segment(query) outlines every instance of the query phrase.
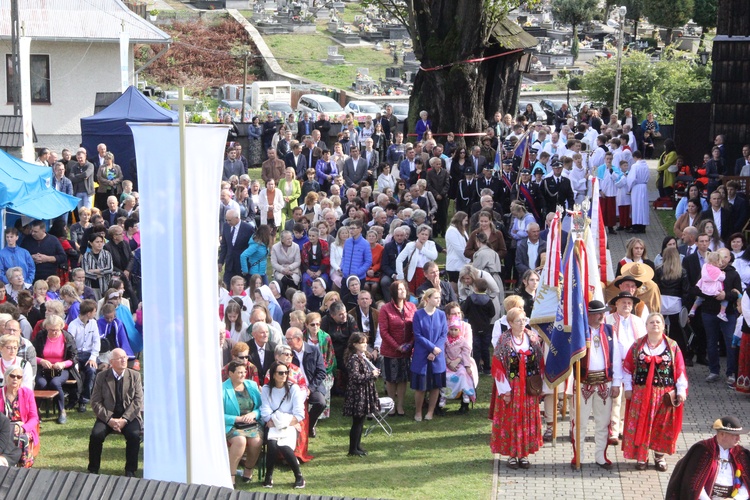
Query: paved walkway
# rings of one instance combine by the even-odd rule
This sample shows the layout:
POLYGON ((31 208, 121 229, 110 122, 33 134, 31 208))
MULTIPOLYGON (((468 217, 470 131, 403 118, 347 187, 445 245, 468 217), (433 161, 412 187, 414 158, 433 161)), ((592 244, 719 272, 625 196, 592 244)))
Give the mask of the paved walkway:
MULTIPOLYGON (((648 471, 636 471, 634 462, 623 458, 620 447, 608 447, 608 458, 616 465, 612 470, 606 471, 594 465, 593 422, 589 427, 589 436, 584 443, 584 461, 580 471, 573 470, 569 465, 573 455, 571 445, 567 437, 570 430, 569 417, 558 421, 558 438, 556 444, 546 443, 542 449, 530 458, 533 467, 527 471, 507 469, 507 457, 496 456, 496 499, 559 498, 631 500, 663 499, 670 474, 655 472, 652 463, 648 471)), ((677 443, 676 455, 667 457, 669 472, 691 445, 712 435, 710 429, 713 421, 723 415, 733 414, 746 419, 750 409, 750 399, 734 392, 721 383, 708 384, 703 381, 708 372, 707 367, 697 365, 688 369, 689 390, 685 408, 683 428, 677 443)), ((645 235, 638 235, 645 240, 651 259, 657 254, 666 233, 652 211, 650 224, 645 235)), ((624 254, 626 242, 630 235, 618 234, 609 238, 610 248, 613 259, 618 259, 624 254)), ((657 197, 655 191, 650 193, 651 201, 657 197)), ((652 179, 656 175, 652 163, 652 179)))

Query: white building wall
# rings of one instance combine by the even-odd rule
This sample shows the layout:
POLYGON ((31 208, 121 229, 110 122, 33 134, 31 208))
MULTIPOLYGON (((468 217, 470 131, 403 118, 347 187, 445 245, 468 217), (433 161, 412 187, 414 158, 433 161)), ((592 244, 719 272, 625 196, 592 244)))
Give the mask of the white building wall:
MULTIPOLYGON (((92 43, 57 41, 31 41, 31 54, 49 54, 50 68, 50 103, 32 103, 32 115, 34 128, 39 140, 38 145, 51 146, 45 142, 52 142, 53 136, 63 136, 67 147, 76 147, 80 141, 80 118, 92 116, 97 92, 120 92, 120 77, 119 46, 117 42, 107 43, 96 42, 92 43)), ((7 80, 5 54, 9 54, 10 44, 4 44, 2 54, 2 63, 0 83, 0 115, 13 114, 13 105, 7 102, 7 80)), ((132 44, 130 54, 130 73, 132 82, 133 66, 132 44)))

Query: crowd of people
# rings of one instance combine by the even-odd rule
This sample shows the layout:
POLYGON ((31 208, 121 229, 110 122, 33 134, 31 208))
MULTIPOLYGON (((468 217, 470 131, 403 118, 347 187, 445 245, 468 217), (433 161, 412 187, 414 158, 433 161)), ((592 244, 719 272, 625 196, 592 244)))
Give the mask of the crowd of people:
MULTIPOLYGON (((552 126, 496 113, 479 145, 468 148, 452 134, 433 136, 428 113, 421 113, 413 143, 391 126, 388 114, 361 125, 350 116, 340 137, 329 143, 326 115, 304 118, 276 139, 258 124, 246 159, 238 142, 228 141, 219 205, 219 336, 225 428, 232 481, 250 482, 263 445, 267 446, 264 486, 273 487, 276 465, 281 459, 293 469, 296 489, 306 487, 300 465, 314 458, 308 448, 320 422, 330 416, 332 397, 343 397, 343 415, 352 419, 348 455, 366 457, 361 441, 365 418, 389 404, 376 388, 382 378, 393 418, 407 416, 407 385, 413 392, 415 422, 441 417, 454 400, 461 415, 470 411, 480 382, 491 384, 492 451, 507 456, 509 468, 530 468, 530 456, 553 437, 552 422, 559 405, 543 378, 548 346, 529 323, 546 259, 549 227, 559 206, 569 210, 591 196, 592 179, 597 177, 604 221, 610 232, 633 232, 602 302, 587 304, 592 344, 582 362, 582 436, 590 414, 595 418, 596 465, 610 469, 606 446, 619 445, 640 471, 647 467, 651 450, 656 470, 667 471, 664 455, 674 453, 687 394, 686 365, 708 364, 707 384, 721 380, 721 355, 726 355, 725 383, 739 392, 750 393, 750 313, 750 298, 743 290, 750 281, 750 251, 741 232, 750 210, 736 183, 700 183, 701 169, 687 171, 669 139, 658 162, 659 186, 665 197, 676 197, 675 183, 684 182, 685 199, 672 236, 666 238, 653 261, 639 236, 649 224, 648 164, 659 129, 651 115, 640 125, 629 111, 604 121, 593 108, 574 114, 564 106, 552 126), (252 166, 260 166, 260 178, 252 179, 252 166), (436 263, 444 254, 444 270, 436 263)), ((8 228, 0 260, 6 287, 0 288, 3 368, 9 390, 55 389, 61 425, 71 407, 85 413, 90 402, 99 422, 92 432, 90 471, 98 472, 101 442, 111 430, 131 438, 141 423, 124 407, 103 412, 100 385, 119 380, 125 364, 136 377, 140 339, 138 198, 102 144, 97 161, 88 162, 85 149, 52 164, 57 185, 81 199, 72 225, 64 218, 43 222, 8 228)), ((40 436, 33 432, 39 417, 19 410, 7 416, 24 427, 31 452, 19 445, 26 464, 40 436)), ((125 472, 134 473, 130 438, 125 472)), ((128 404, 141 405, 139 395, 129 393, 128 404)), ((740 168, 750 165, 750 146, 740 168)), ((705 167, 712 177, 716 158, 705 167)))

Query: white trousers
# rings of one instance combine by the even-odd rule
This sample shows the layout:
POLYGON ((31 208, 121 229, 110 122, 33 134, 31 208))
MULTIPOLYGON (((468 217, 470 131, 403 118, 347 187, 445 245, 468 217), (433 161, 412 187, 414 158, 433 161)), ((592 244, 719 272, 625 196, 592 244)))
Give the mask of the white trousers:
POLYGON ((623 391, 621 390, 617 398, 612 399, 611 423, 610 430, 610 436, 616 438, 623 433, 623 429, 625 414, 625 410, 626 406, 623 402, 623 391))
MULTIPOLYGON (((590 417, 593 413, 595 425, 595 461, 600 464, 608 463, 606 456, 606 449, 609 436, 610 417, 612 410, 611 381, 603 384, 591 386, 581 383, 581 407, 580 411, 581 425, 581 444, 580 448, 581 454, 581 462, 584 462, 584 443, 590 417)), ((576 398, 573 396, 573 409, 571 417, 573 440, 576 436, 576 398)))

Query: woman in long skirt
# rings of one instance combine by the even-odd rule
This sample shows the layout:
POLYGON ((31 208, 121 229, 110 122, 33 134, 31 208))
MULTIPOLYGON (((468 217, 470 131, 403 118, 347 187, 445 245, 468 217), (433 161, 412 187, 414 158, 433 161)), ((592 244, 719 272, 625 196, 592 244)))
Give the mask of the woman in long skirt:
POLYGON ((629 350, 623 363, 623 381, 627 406, 622 448, 624 458, 637 460, 636 469, 646 470, 649 450, 653 450, 655 469, 662 472, 667 470, 664 454, 674 454, 676 447, 676 441, 682 429, 683 411, 683 403, 686 398, 688 383, 682 354, 676 342, 664 334, 664 319, 660 313, 651 313, 646 320, 647 335, 637 340, 629 350), (665 394, 670 394, 670 404, 665 401, 665 394))
POLYGON ((512 469, 531 467, 528 456, 539 450, 543 443, 539 407, 539 397, 528 395, 526 386, 529 376, 540 375, 543 371, 543 360, 542 341, 536 333, 526 328, 526 317, 522 308, 513 308, 506 314, 510 329, 502 333, 495 349, 492 365, 492 373, 497 390, 497 394, 494 409, 491 441, 490 446, 493 453, 509 456, 508 467, 512 469))

